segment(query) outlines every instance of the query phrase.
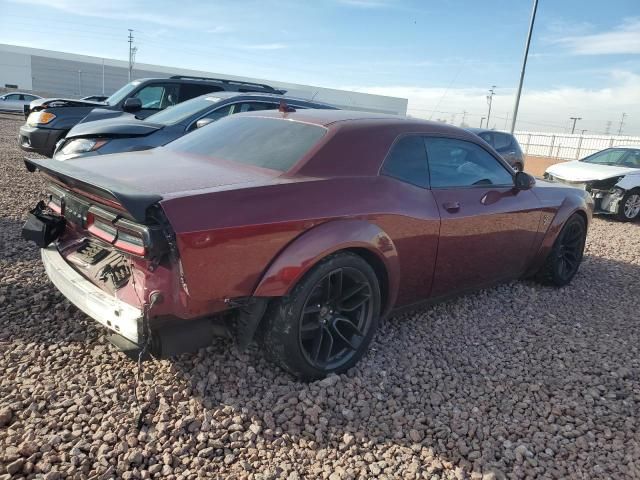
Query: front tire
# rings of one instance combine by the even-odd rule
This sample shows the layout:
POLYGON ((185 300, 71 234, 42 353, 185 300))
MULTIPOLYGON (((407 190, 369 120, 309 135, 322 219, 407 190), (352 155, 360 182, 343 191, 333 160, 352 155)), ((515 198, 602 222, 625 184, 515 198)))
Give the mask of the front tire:
POLYGON ((351 368, 365 353, 377 328, 381 306, 379 282, 373 269, 362 257, 350 252, 342 252, 328 257, 315 266, 294 288, 290 294, 273 302, 265 316, 262 328, 261 344, 267 358, 302 380, 311 380, 321 378, 331 373, 339 374, 351 368))
POLYGON ((586 222, 582 216, 578 214, 574 214, 566 222, 558 236, 546 260, 544 265, 537 275, 537 279, 540 283, 560 287, 567 285, 576 274, 583 257, 584 250, 586 239, 586 222))
POLYGON ((619 204, 618 209, 617 218, 622 221, 632 221, 636 219, 640 216, 640 190, 636 189, 628 192, 624 195, 619 204))

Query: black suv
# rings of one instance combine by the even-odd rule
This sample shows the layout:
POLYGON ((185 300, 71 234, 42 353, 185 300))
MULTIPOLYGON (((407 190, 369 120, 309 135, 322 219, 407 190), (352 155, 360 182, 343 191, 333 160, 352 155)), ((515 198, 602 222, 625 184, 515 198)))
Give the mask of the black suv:
POLYGON ((169 78, 142 79, 133 81, 122 87, 103 102, 96 102, 81 100, 54 98, 33 100, 24 112, 27 121, 20 129, 18 140, 21 148, 28 152, 35 152, 49 157, 53 155, 57 142, 66 136, 67 132, 91 112, 100 109, 99 116, 103 118, 112 118, 120 115, 124 112, 135 113, 136 117, 143 119, 159 111, 184 101, 207 93, 223 91, 246 92, 258 92, 276 94, 286 93, 263 84, 202 77, 182 76, 173 76, 169 78))
POLYGON ((485 129, 475 128, 467 128, 467 130, 473 133, 481 138, 490 145, 508 162, 515 171, 523 171, 525 164, 524 155, 515 137, 510 133, 485 129))

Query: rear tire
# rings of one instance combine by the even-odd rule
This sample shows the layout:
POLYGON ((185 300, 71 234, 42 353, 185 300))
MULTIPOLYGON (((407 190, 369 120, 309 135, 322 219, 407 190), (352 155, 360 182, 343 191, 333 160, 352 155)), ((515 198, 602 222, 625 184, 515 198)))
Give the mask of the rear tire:
POLYGON ((570 282, 577 272, 583 257, 584 250, 586 239, 586 223, 583 217, 578 214, 574 214, 565 223, 545 261, 544 265, 536 276, 536 280, 543 284, 559 287, 565 286, 570 282))
POLYGON ((626 193, 621 200, 618 207, 618 211, 616 217, 621 221, 629 222, 637 219, 640 215, 640 190, 632 190, 626 193))
POLYGON ((260 342, 266 357, 300 379, 309 380, 321 378, 331 373, 339 374, 354 366, 366 351, 376 331, 380 313, 380 286, 374 270, 362 257, 347 251, 326 257, 299 281, 290 294, 273 302, 264 318, 260 342))

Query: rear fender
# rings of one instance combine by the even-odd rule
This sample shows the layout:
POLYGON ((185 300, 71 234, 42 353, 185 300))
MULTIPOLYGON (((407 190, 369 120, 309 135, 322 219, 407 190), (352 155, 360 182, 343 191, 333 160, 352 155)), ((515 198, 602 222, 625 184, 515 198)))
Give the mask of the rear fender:
MULTIPOLYGON (((399 265, 397 251, 391 239, 380 227, 365 220, 334 220, 317 226, 298 237, 281 251, 265 272, 252 295, 259 297, 277 297, 287 295, 306 273, 310 271, 320 260, 338 251, 352 249, 364 249, 369 254, 373 254, 378 263, 384 266, 386 277, 386 291, 382 292, 385 299, 383 313, 387 313, 393 305, 397 297, 399 282, 399 265)), ((385 288, 384 283, 380 288, 385 288)))

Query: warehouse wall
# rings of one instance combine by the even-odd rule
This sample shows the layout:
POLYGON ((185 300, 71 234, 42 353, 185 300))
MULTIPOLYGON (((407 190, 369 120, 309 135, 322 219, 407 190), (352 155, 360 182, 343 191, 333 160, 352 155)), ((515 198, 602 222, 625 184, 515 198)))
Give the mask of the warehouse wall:
MULTIPOLYGON (((19 89, 51 93, 55 96, 79 97, 104 93, 109 95, 128 82, 128 63, 123 61, 2 44, 0 44, 0 88, 7 83, 18 85, 19 89)), ((264 83, 286 90, 290 95, 330 103, 343 108, 385 113, 406 114, 408 100, 406 99, 276 81, 155 65, 137 64, 134 69, 133 78, 157 77, 166 77, 177 74, 199 76, 264 83)))
POLYGON ((31 56, 27 54, 0 50, 0 87, 5 87, 5 85, 17 85, 17 89, 32 90, 32 81, 30 73, 31 56))

